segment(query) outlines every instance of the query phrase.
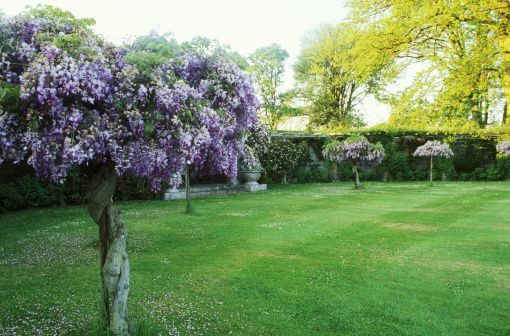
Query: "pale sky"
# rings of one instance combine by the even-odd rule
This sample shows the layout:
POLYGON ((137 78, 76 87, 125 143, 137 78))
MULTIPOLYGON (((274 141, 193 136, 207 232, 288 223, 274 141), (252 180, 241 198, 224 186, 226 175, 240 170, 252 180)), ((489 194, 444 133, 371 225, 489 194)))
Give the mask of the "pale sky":
MULTIPOLYGON (((290 88, 293 83, 292 65, 296 60, 301 48, 301 43, 306 33, 317 28, 322 24, 340 22, 348 13, 344 6, 345 0, 259 0, 255 1, 229 0, 135 0, 0 0, 0 10, 10 16, 20 13, 27 5, 47 4, 70 11, 77 17, 90 17, 96 20, 95 30, 109 40, 119 44, 135 36, 144 35, 155 29, 158 33, 172 32, 178 41, 186 41, 198 35, 217 39, 220 43, 230 45, 232 49, 246 56, 259 47, 275 43, 279 44, 290 53, 285 78, 285 87, 290 88)), ((378 123, 387 119, 389 108, 370 98, 360 107, 366 121, 371 125, 378 123)))

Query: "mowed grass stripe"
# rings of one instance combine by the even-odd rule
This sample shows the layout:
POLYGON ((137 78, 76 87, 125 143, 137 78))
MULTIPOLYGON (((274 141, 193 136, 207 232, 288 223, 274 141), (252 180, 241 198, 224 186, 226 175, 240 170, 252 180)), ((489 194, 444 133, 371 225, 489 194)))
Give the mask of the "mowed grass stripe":
MULTIPOLYGON (((296 185, 275 188, 265 193, 220 196, 195 200, 195 214, 183 215, 184 203, 156 201, 120 203, 129 232, 129 250, 132 272, 130 314, 134 320, 145 321, 153 332, 175 330, 187 335, 335 335, 504 335, 510 333, 510 299, 508 295, 510 276, 510 216, 507 210, 510 203, 510 183, 438 183, 432 189, 424 183, 367 183, 364 190, 354 191, 348 183, 296 185)), ((56 321, 64 316, 66 321, 53 324, 70 335, 94 334, 98 323, 99 296, 97 254, 97 230, 82 207, 61 207, 0 215, 0 308, 0 323, 5 327, 15 326, 29 334, 37 327, 48 335, 56 331, 48 321, 56 321), (32 255, 40 255, 34 263, 32 255)))

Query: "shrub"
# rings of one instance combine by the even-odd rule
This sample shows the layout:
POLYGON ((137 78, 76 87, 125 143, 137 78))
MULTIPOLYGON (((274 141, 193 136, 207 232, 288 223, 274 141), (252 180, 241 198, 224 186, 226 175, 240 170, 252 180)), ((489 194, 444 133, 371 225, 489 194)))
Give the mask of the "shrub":
POLYGON ((0 186, 0 212, 4 212, 8 210, 14 210, 18 209, 22 207, 23 201, 22 197, 17 190, 13 184, 5 184, 0 186))
POLYGON ((83 169, 74 169, 70 171, 63 186, 63 193, 64 199, 66 204, 81 204, 85 203, 86 199, 86 192, 87 178, 85 174, 83 169))
POLYGON ((306 154, 307 146, 304 141, 296 141, 291 139, 281 138, 275 138, 270 144, 266 153, 259 157, 261 165, 265 170, 267 174, 267 179, 274 181, 283 178, 285 182, 290 173, 297 167, 299 161, 301 161, 306 154))
POLYGON ((56 205, 62 202, 61 193, 61 187, 51 183, 40 182, 39 180, 32 176, 25 176, 12 183, 8 184, 3 184, 0 189, 0 211, 12 210, 35 207, 40 207, 56 205))
POLYGON ((305 167, 301 166, 296 169, 291 175, 291 180, 295 180, 298 183, 326 182, 330 181, 329 180, 329 169, 323 164, 316 165, 309 167, 305 167))
POLYGON ((128 174, 126 174, 120 178, 117 184, 114 196, 115 199, 124 201, 133 200, 142 200, 153 199, 159 197, 161 192, 156 193, 152 191, 146 179, 128 174))
POLYGON ((457 172, 471 172, 475 170, 480 164, 482 160, 482 156, 481 152, 480 147, 471 142, 461 141, 456 141, 453 145, 452 149, 455 154, 453 160, 454 165, 457 172))
POLYGON ((407 155, 405 153, 396 151, 393 144, 389 144, 385 146, 385 156, 378 170, 380 176, 384 178, 385 173, 389 179, 398 181, 408 179, 412 177, 411 169, 410 169, 407 155))

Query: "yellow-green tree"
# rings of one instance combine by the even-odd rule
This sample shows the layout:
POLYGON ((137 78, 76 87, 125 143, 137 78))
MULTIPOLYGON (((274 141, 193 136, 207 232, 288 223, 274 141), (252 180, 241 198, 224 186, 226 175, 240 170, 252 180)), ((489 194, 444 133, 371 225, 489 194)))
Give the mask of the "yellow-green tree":
POLYGON ((288 96, 282 92, 281 87, 283 83, 283 77, 285 70, 285 63, 290 54, 278 44, 271 45, 259 48, 252 53, 249 58, 250 62, 249 70, 254 78, 258 93, 261 99, 261 106, 263 114, 263 120, 270 129, 276 129, 281 118, 285 111, 288 96))
POLYGON ((364 33, 362 43, 384 57, 391 58, 397 63, 404 66, 416 62, 425 63, 430 67, 419 76, 413 86, 398 97, 393 97, 393 105, 398 115, 399 111, 406 111, 412 118, 403 118, 400 122, 412 120, 424 113, 428 115, 424 119, 429 122, 458 121, 458 122, 472 120, 482 127, 486 126, 490 109, 495 108, 499 90, 509 102, 510 98, 510 2, 506 0, 432 0, 428 1, 406 0, 383 0, 379 1, 351 0, 349 4, 351 8, 350 23, 362 28, 364 33))
POLYGON ((298 91, 303 99, 307 104, 306 110, 311 117, 311 124, 315 126, 327 125, 331 127, 338 126, 342 127, 359 126, 363 123, 357 112, 357 108, 363 98, 375 88, 383 67, 379 61, 381 59, 376 55, 367 62, 357 46, 357 40, 361 32, 345 24, 324 26, 308 39, 294 67, 298 91))

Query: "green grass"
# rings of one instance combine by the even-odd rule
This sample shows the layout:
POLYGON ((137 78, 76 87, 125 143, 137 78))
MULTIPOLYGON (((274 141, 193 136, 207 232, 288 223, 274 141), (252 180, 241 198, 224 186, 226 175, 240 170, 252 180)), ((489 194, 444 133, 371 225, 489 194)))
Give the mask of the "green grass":
MULTIPOLYGON (((510 335, 510 183, 437 183, 431 188, 425 183, 366 184, 365 190, 354 191, 349 183, 296 185, 276 188, 264 193, 231 195, 194 200, 194 215, 183 215, 184 202, 149 201, 120 204, 128 230, 128 249, 131 266, 130 316, 144 330, 160 331, 167 335, 235 335, 510 335)), ((84 207, 60 207, 0 214, 0 321, 6 335, 16 326, 19 335, 32 334, 85 335, 97 333, 100 317, 97 239, 97 228, 88 217, 84 207)))

